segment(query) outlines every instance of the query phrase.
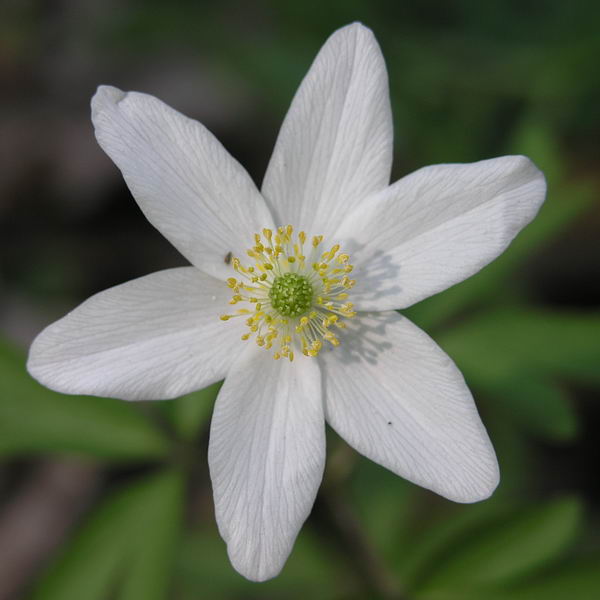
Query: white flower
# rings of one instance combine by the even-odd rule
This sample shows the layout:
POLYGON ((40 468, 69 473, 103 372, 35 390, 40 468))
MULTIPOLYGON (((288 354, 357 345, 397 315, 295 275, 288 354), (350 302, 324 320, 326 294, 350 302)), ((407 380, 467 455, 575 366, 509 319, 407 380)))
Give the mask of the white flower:
POLYGON ((116 397, 129 400, 174 398, 226 378, 216 403, 210 434, 209 459, 218 525, 235 569, 252 580, 266 580, 280 572, 300 528, 310 512, 325 463, 325 421, 359 452, 408 480, 457 502, 474 502, 490 496, 499 481, 495 455, 464 379, 452 361, 429 337, 397 312, 474 274, 501 253, 537 212, 545 197, 544 177, 526 157, 510 156, 468 164, 448 164, 426 167, 388 186, 392 159, 392 125, 386 70, 380 50, 370 30, 357 23, 335 32, 323 47, 299 89, 284 122, 260 192, 245 171, 206 128, 150 96, 101 86, 91 103, 97 141, 117 165, 146 217, 193 264, 148 275, 99 293, 42 332, 32 344, 27 368, 44 385, 62 392, 116 397))

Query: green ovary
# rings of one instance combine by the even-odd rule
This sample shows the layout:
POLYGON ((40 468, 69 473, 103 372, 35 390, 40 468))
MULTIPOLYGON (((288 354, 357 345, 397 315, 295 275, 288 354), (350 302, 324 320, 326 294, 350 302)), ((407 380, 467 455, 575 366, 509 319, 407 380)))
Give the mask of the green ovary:
POLYGON ((308 311, 312 304, 313 290, 312 286, 307 277, 293 273, 286 273, 286 274, 275 277, 269 293, 272 307, 282 316, 291 317, 297 317, 308 311))

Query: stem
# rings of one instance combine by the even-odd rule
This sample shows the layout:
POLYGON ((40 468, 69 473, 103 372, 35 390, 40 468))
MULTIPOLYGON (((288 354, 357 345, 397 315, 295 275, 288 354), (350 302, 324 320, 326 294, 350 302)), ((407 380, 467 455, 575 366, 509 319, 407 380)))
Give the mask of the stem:
POLYGON ((320 529, 327 529, 350 565, 369 593, 373 593, 382 600, 408 600, 402 592, 396 578, 372 544, 353 508, 344 493, 344 483, 352 468, 356 456, 349 447, 344 444, 339 446, 331 456, 327 473, 317 499, 315 515, 320 529))

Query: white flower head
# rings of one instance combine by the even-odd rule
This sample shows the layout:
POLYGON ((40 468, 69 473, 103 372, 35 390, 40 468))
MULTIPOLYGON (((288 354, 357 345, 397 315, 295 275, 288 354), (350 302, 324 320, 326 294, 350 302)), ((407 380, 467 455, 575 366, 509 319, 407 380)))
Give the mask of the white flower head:
POLYGON ((235 569, 251 580, 265 580, 279 573, 314 502, 325 463, 325 421, 359 452, 398 475, 457 502, 474 502, 490 496, 499 481, 496 457, 464 379, 450 358, 423 332, 396 311, 468 278, 500 254, 537 212, 545 197, 545 181, 539 170, 524 156, 509 156, 468 164, 448 164, 426 167, 389 185, 392 156, 392 122, 386 71, 382 54, 370 30, 356 23, 336 31, 321 49, 298 91, 283 124, 260 192, 248 175, 206 128, 148 95, 101 86, 92 100, 92 115, 98 142, 121 170, 131 192, 148 219, 193 265, 158 272, 98 293, 38 335, 30 350, 28 369, 42 384, 62 392, 116 397, 127 400, 174 398, 226 378, 216 402, 210 433, 209 459, 218 526, 235 569))

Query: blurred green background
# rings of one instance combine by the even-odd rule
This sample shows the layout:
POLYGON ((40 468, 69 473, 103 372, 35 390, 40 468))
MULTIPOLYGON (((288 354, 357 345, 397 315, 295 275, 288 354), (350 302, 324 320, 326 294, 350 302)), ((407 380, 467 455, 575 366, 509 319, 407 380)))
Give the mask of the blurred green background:
POLYGON ((347 0, 178 2, 4 0, 0 6, 0 494, 0 600, 312 599, 402 598, 420 600, 590 600, 600 598, 599 388, 600 384, 600 178, 598 144, 600 129, 600 3, 525 0, 389 2, 347 0), (151 93, 207 125, 260 183, 281 121, 295 90, 318 49, 333 30, 357 19, 374 29, 388 64, 396 134, 394 179, 424 165, 440 162, 468 162, 515 152, 530 156, 547 175, 550 194, 540 214, 501 258, 473 278, 406 311, 454 357, 471 386, 499 456, 503 481, 493 499, 470 507, 454 504, 405 482, 353 453, 331 431, 325 484, 281 576, 265 584, 250 584, 232 570, 215 526, 206 457, 208 423, 217 386, 172 402, 128 404, 114 400, 58 395, 37 385, 23 370, 26 347, 37 332, 94 292, 144 274, 185 262, 142 217, 117 171, 95 142, 89 116, 89 100, 99 83, 151 93))

